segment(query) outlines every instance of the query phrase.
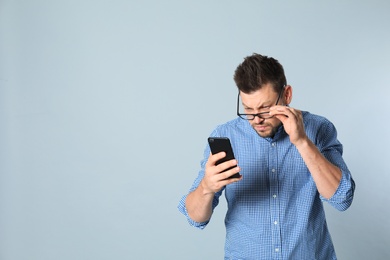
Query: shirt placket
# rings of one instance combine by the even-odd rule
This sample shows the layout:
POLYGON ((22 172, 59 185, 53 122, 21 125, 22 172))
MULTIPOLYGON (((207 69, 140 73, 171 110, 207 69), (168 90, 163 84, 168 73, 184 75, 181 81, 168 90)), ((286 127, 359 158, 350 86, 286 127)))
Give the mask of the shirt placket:
POLYGON ((269 172, 270 178, 269 176, 270 184, 270 207, 271 217, 270 222, 272 235, 273 257, 275 259, 282 259, 281 250, 282 250, 281 245, 281 236, 280 223, 279 204, 280 200, 279 199, 279 190, 278 188, 279 184, 279 180, 277 148, 277 142, 274 141, 270 143, 269 160, 269 172))

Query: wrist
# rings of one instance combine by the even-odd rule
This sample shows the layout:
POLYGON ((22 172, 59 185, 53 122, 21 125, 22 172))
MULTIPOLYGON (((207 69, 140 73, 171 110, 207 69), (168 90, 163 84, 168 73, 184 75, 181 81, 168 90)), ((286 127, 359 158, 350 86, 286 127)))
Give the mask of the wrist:
POLYGON ((307 137, 306 135, 305 137, 298 140, 294 143, 294 144, 298 150, 300 150, 308 147, 308 145, 309 147, 311 142, 307 137))
POLYGON ((207 196, 214 195, 214 192, 210 189, 208 187, 204 180, 204 178, 200 183, 199 188, 200 186, 200 191, 203 196, 207 196))

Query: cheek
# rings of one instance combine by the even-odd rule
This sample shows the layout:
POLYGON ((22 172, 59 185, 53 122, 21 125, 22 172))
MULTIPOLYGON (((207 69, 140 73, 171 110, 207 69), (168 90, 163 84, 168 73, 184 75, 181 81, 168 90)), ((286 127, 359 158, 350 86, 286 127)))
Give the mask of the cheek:
POLYGON ((273 127, 278 127, 282 124, 280 120, 275 118, 274 117, 270 123, 273 127))
POLYGON ((281 121, 279 119, 275 118, 273 118, 265 120, 265 124, 271 125, 273 128, 278 127, 281 125, 281 121))
POLYGON ((256 120, 253 120, 249 121, 249 122, 252 127, 256 125, 257 123, 258 125, 257 121, 259 120, 254 119, 256 120))

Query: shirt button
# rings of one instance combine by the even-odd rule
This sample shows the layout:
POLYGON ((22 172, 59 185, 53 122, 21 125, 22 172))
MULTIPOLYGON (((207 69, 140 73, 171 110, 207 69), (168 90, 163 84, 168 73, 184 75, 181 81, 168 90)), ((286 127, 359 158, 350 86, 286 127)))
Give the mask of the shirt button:
POLYGON ((274 224, 277 225, 279 223, 276 221, 274 221, 274 224))
POLYGON ((274 141, 271 145, 274 147, 276 145, 274 141))
POLYGON ((275 248, 275 252, 279 252, 279 248, 275 248))
POLYGON ((274 169, 272 169, 272 172, 275 173, 277 171, 274 169))
POLYGON ((274 194, 272 197, 275 198, 278 196, 274 194))

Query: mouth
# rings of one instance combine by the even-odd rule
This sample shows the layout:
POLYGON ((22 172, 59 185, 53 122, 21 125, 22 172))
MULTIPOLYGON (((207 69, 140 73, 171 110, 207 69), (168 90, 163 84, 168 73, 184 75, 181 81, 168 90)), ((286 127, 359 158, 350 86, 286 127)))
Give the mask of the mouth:
POLYGON ((270 126, 268 125, 255 125, 254 127, 256 131, 261 132, 263 132, 270 128, 270 126))

